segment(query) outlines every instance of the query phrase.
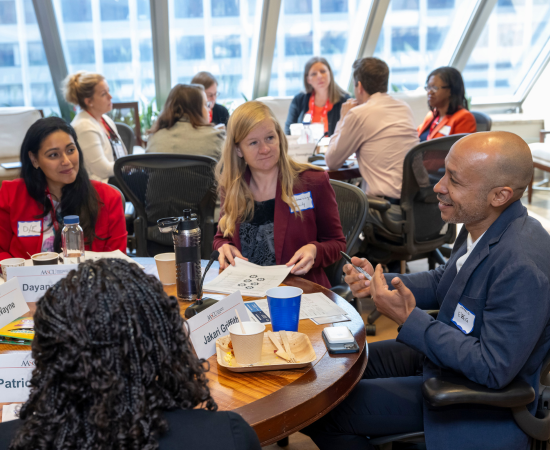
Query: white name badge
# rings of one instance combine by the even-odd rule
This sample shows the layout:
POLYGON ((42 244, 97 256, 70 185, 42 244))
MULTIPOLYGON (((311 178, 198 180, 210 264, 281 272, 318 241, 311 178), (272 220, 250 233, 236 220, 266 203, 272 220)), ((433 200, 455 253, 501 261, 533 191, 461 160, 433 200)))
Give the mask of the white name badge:
POLYGON ((0 329, 22 316, 30 310, 22 294, 17 280, 9 280, 9 281, 0 285, 0 329))
MULTIPOLYGON (((311 191, 307 191, 309 192, 306 192, 294 195, 294 198, 297 204, 300 211, 302 211, 315 208, 312 199, 311 191)), ((291 207, 290 210, 292 214, 294 212, 291 207)))
POLYGON ((464 334, 469 334, 473 329, 475 321, 475 316, 472 312, 465 308, 462 304, 458 303, 457 307, 456 307, 452 321, 464 334))
POLYGON ((220 337, 225 336, 229 334, 228 328, 233 324, 238 323, 238 319, 235 313, 235 309, 237 309, 241 318, 244 320, 249 317, 240 292, 241 291, 237 291, 198 314, 187 320, 191 331, 190 335, 197 357, 206 359, 215 354, 216 354, 216 340, 220 337))
POLYGON ((30 380, 35 364, 30 351, 25 352, 13 352, 0 355, 0 399, 4 402, 23 402, 27 400, 30 390, 30 380))
POLYGON ((449 135, 451 131, 451 127, 447 125, 445 126, 443 126, 439 131, 439 133, 445 135, 443 136, 447 136, 449 135))
POLYGON ((42 221, 18 221, 18 228, 17 233, 18 237, 22 237, 41 236, 41 227, 42 221))
POLYGON ((48 265, 36 266, 14 267, 6 268, 8 281, 15 277, 19 284, 20 289, 26 302, 35 302, 44 295, 48 288, 52 286, 67 275, 72 270, 78 267, 76 264, 69 264, 65 265, 48 265))

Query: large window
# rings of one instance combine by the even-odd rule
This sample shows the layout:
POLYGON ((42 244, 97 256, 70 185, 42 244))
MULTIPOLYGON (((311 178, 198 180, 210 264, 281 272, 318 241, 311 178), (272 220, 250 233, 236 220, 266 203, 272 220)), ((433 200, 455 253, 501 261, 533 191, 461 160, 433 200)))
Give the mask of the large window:
POLYGON ((384 60, 390 66, 390 89, 395 91, 406 90, 414 90, 425 85, 427 75, 437 67, 449 64, 451 56, 465 28, 477 2, 473 0, 391 0, 376 47, 375 56, 384 60))
POLYGON ((59 110, 52 81, 31 0, 0 0, 0 106, 32 106, 43 110, 46 116, 54 112, 59 115, 59 110))
POLYGON ((69 73, 73 73, 82 70, 98 72, 105 76, 115 101, 142 101, 146 103, 152 100, 155 94, 150 15, 150 6, 148 0, 53 0, 58 24, 69 73))
POLYGON ((173 86, 177 83, 189 83, 195 74, 201 71, 210 71, 217 79, 219 96, 217 101, 231 109, 251 97, 256 63, 260 21, 263 0, 169 0, 170 25, 171 77, 173 86))
POLYGON ((550 38, 550 2, 542 0, 499 0, 495 6, 487 23, 470 57, 463 74, 468 95, 478 103, 493 102, 498 99, 507 100, 514 100, 514 96, 534 64, 542 56, 541 52, 548 43, 550 38))
POLYGON ((345 89, 347 88, 352 64, 356 56, 371 4, 371 0, 283 0, 279 19, 275 53, 269 90, 269 95, 278 96, 294 95, 304 89, 303 74, 305 64, 312 56, 321 56, 326 58, 331 66, 337 82, 345 89))

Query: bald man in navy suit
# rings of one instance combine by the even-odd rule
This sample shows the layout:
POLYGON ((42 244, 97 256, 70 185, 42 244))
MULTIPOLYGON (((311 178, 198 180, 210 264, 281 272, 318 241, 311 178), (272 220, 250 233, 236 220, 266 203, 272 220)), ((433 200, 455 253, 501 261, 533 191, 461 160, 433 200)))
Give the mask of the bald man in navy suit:
POLYGON ((470 134, 454 144, 447 157, 445 175, 434 188, 438 196, 442 219, 448 223, 464 223, 447 264, 431 271, 406 275, 384 274, 380 265, 376 269, 365 259, 353 258, 353 263, 373 275, 371 283, 349 265, 345 266, 346 280, 357 298, 373 295, 377 310, 401 325, 397 340, 379 342, 369 345, 369 361, 362 380, 345 400, 327 415, 304 430, 321 449, 369 450, 368 438, 424 430, 428 449, 528 449, 529 439, 516 424, 509 409, 477 405, 460 405, 432 410, 422 398, 422 383, 429 378, 442 375, 459 375, 490 388, 501 389, 517 378, 528 382, 535 390, 536 400, 527 407, 533 414, 536 408, 541 365, 550 348, 550 237, 537 220, 528 216, 520 200, 533 174, 532 156, 528 146, 519 136, 504 131, 470 134), (424 311, 439 309, 437 321, 424 311))

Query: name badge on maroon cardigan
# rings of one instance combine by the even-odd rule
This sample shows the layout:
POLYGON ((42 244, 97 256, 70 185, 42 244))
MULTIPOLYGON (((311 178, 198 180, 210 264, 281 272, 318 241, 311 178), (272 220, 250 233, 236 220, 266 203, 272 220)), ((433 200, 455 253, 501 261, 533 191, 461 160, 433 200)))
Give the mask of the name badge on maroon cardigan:
POLYGON ((18 228, 17 233, 18 237, 32 237, 41 235, 41 221, 18 221, 18 228))
MULTIPOLYGON (((294 199, 296 202, 300 211, 302 211, 315 208, 314 207, 314 206, 312 198, 311 191, 307 191, 307 192, 296 194, 294 195, 294 199)), ((289 212, 294 213, 294 212, 291 207, 289 212)))

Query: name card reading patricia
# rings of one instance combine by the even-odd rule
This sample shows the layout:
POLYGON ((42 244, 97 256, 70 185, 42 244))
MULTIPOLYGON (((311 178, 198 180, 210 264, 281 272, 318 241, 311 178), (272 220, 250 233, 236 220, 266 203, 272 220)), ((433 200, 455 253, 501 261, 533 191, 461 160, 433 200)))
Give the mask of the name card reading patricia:
POLYGON ((20 289, 26 302, 35 302, 44 295, 45 292, 63 278, 72 270, 77 268, 76 264, 68 265, 45 265, 37 266, 11 267, 7 268, 7 280, 14 278, 18 280, 20 289))
POLYGON ((30 380, 35 364, 34 359, 32 359, 31 352, 13 352, 0 355, 0 400, 5 403, 12 402, 23 402, 27 400, 30 390, 30 380))
POLYGON ((22 316, 30 310, 20 290, 19 285, 17 280, 9 280, 9 281, 0 285, 0 329, 22 316))
POLYGON ((233 324, 238 323, 238 319, 235 313, 235 308, 239 313, 241 319, 248 319, 248 314, 241 293, 237 291, 191 318, 187 321, 191 331, 190 335, 197 357, 206 359, 216 353, 216 341, 218 338, 229 334, 228 328, 233 324))

